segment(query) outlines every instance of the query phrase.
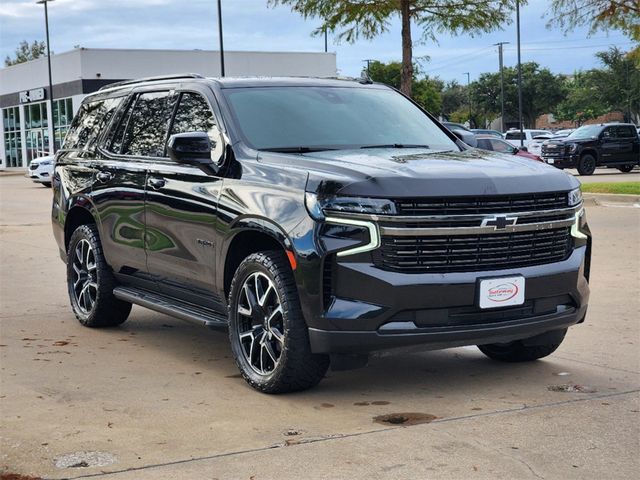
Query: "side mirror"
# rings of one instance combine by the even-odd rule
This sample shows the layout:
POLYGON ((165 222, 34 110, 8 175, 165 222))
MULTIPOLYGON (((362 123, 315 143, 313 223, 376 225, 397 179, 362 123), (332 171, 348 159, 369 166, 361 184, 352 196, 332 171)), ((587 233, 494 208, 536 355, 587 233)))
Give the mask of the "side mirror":
POLYGON ((521 151, 528 152, 528 147, 526 146, 522 146, 517 148, 521 151))
POLYGON ((198 167, 206 173, 217 173, 219 168, 211 159, 212 144, 207 133, 203 132, 188 132, 184 133, 171 135, 167 144, 167 149, 169 157, 177 163, 191 165, 198 167))

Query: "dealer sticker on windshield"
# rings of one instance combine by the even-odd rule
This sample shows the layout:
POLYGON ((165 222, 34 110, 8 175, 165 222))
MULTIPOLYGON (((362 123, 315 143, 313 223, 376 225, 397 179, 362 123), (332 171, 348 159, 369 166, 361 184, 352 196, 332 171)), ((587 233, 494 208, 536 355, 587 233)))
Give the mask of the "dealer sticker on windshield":
POLYGON ((479 289, 479 307, 483 309, 517 305, 523 304, 525 297, 525 279, 521 276, 514 276, 480 280, 479 289))

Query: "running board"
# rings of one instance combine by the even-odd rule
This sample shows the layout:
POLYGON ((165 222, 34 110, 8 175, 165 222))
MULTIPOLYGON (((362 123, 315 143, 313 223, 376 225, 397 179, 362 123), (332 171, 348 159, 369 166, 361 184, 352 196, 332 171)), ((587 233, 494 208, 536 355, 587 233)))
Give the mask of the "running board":
POLYGON ((118 299, 169 315, 188 322, 215 329, 226 329, 228 325, 227 318, 223 315, 217 312, 159 294, 140 289, 129 287, 116 287, 113 291, 114 296, 118 299))

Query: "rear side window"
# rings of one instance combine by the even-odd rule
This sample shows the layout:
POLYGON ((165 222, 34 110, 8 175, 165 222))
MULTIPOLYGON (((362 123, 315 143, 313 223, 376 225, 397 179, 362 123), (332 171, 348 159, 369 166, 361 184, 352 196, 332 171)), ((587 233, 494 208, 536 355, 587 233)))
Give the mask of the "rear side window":
POLYGON ((102 131, 108 126, 110 121, 124 97, 118 97, 92 102, 83 103, 79 111, 73 121, 69 131, 66 136, 63 146, 64 149, 83 150, 87 151, 93 149, 102 131))
MULTIPOLYGON (((120 153, 124 155, 151 157, 164 157, 167 131, 175 103, 177 97, 169 92, 150 92, 141 94, 137 98, 127 122, 121 147, 120 153)), ((124 120, 120 125, 125 129, 124 120)))
POLYGON ((478 138, 477 143, 478 148, 486 150, 493 150, 493 149, 488 139, 479 139, 478 138))
POLYGON ((506 133, 506 137, 504 137, 508 140, 520 140, 521 138, 521 136, 520 131, 510 131, 506 133))

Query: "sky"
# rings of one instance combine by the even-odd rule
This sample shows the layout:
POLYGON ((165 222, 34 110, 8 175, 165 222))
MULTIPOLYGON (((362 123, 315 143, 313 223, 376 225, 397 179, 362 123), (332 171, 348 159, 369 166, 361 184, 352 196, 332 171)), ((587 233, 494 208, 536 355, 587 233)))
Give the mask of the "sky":
MULTIPOLYGON (((109 48, 218 49, 217 0, 56 0, 49 3, 49 20, 52 52, 62 53, 78 46, 89 48, 109 48)), ((305 20, 285 6, 267 8, 267 0, 223 0, 224 50, 265 51, 323 51, 325 39, 311 36, 311 32, 320 24, 319 20, 305 20)), ((558 28, 548 29, 543 15, 549 8, 550 0, 531 0, 521 10, 522 61, 535 61, 557 73, 571 74, 577 70, 593 68, 600 64, 593 54, 614 45, 624 49, 630 49, 631 41, 618 31, 598 32, 588 39, 586 28, 578 29, 565 36, 558 28)), ((504 61, 506 66, 516 65, 516 31, 515 20, 500 31, 473 36, 439 34, 437 44, 421 41, 420 31, 414 26, 414 57, 429 57, 421 65, 424 72, 442 79, 466 82, 465 72, 469 72, 473 82, 481 73, 498 70, 497 42, 505 41, 504 61)), ((338 42, 329 33, 329 51, 336 52, 339 76, 359 76, 366 58, 384 61, 401 60, 400 19, 394 18, 390 23, 388 32, 372 40, 359 40, 353 44, 338 42)), ((0 55, 2 60, 13 53, 20 40, 41 40, 45 39, 43 6, 32 0, 0 0, 0 55)))

